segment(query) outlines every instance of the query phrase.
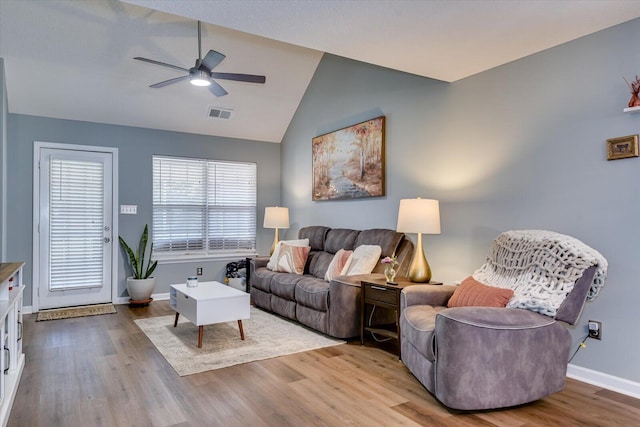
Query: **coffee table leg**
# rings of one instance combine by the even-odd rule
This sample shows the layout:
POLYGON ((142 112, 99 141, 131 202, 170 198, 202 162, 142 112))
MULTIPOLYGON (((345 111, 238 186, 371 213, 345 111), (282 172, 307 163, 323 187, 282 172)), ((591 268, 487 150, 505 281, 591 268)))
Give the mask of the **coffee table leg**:
POLYGON ((238 320, 238 324, 241 337, 241 340, 245 340, 244 332, 243 329, 242 320, 238 320))
POLYGON ((174 324, 174 327, 177 327, 179 315, 179 312, 176 312, 174 324))
POLYGON ((198 348, 202 348, 203 334, 204 327, 202 324, 200 327, 199 325, 198 342, 198 348))

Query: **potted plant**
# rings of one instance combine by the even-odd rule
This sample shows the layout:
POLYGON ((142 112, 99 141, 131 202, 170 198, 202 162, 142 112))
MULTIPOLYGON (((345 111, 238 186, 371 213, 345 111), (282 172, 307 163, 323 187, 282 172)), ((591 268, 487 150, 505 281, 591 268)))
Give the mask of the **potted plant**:
POLYGON ((146 224, 137 249, 135 253, 120 235, 119 240, 121 245, 127 254, 129 259, 130 265, 133 271, 133 276, 127 278, 127 288, 130 298, 130 304, 147 304, 152 301, 151 295, 155 286, 155 277, 150 276, 157 266, 157 261, 152 263, 153 243, 151 243, 146 268, 145 267, 145 255, 148 238, 148 225, 146 224))

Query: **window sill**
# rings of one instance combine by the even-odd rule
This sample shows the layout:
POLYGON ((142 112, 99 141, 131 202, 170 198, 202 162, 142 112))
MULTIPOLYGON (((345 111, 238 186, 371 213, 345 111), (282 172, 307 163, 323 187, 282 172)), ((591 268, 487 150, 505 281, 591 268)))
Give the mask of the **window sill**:
POLYGON ((255 257, 259 254, 255 252, 239 252, 235 253, 212 255, 167 255, 154 257, 154 260, 157 260, 159 265, 169 264, 203 262, 232 261, 236 261, 248 257, 255 257))

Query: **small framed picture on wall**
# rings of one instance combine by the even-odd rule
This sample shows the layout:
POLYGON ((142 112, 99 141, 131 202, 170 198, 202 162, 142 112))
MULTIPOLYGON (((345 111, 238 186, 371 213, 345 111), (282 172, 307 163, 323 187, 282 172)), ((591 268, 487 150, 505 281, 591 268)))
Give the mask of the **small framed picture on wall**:
POLYGON ((607 160, 614 160, 639 156, 638 143, 638 134, 615 138, 607 139, 607 160))

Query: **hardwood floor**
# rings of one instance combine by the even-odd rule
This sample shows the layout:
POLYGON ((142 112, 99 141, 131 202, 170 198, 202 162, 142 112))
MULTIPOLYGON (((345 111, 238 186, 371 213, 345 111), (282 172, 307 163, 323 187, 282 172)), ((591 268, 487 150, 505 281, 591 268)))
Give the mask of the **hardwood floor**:
POLYGON ((454 413, 441 406, 391 353, 372 347, 361 347, 358 340, 344 345, 221 369, 180 378, 135 324, 132 319, 173 314, 166 301, 155 301, 148 307, 131 309, 127 306, 117 306, 117 314, 36 323, 33 315, 26 316, 24 326, 26 365, 8 425, 13 426, 368 426, 618 426, 640 426, 640 400, 569 379, 565 391, 536 402, 513 409, 475 413, 454 413))

